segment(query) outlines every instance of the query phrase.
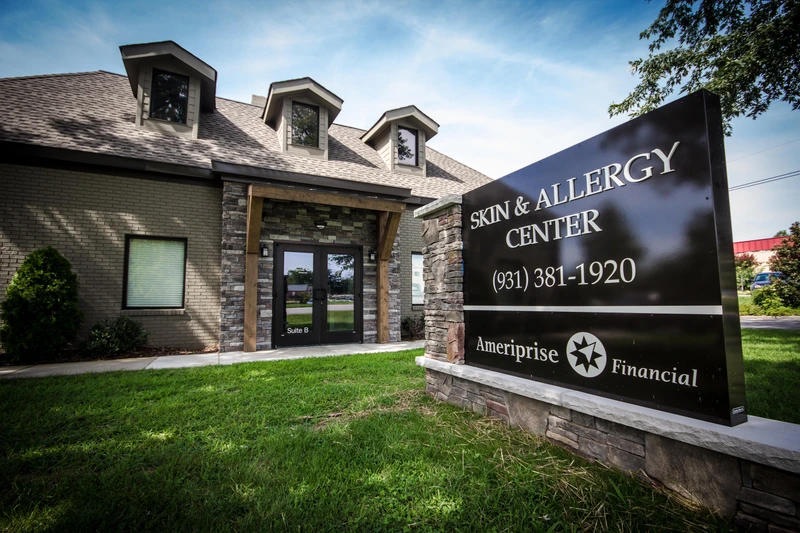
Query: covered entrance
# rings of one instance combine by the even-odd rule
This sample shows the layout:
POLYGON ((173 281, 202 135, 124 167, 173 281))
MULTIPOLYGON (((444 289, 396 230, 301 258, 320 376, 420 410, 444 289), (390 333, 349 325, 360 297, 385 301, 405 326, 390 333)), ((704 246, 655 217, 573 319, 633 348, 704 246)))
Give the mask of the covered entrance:
POLYGON ((274 346, 279 347, 354 342, 362 342, 363 322, 362 265, 362 253, 360 247, 308 245, 275 243, 275 301, 273 327, 274 346))
MULTIPOLYGON (((296 244, 275 242, 275 268, 269 277, 274 281, 270 287, 273 298, 268 308, 262 309, 265 317, 272 315, 272 347, 329 343, 364 342, 362 248, 327 244, 296 244), (299 268, 311 271, 303 276, 288 272, 299 268), (328 279, 329 263, 337 268, 332 279, 328 279), (340 266, 354 260, 352 272, 340 266), (347 284, 352 276, 354 287, 351 291, 347 284), (302 291, 309 297, 304 301, 300 295, 302 291), (352 306, 344 301, 353 297, 352 306)), ((389 305, 389 264, 402 213, 407 209, 403 200, 411 191, 372 184, 358 184, 366 191, 326 192, 316 189, 304 189, 297 186, 297 175, 293 175, 295 187, 249 184, 247 190, 244 290, 244 352, 256 352, 259 308, 259 258, 265 253, 261 243, 262 218, 265 198, 293 202, 300 202, 375 212, 377 234, 360 245, 370 246, 370 257, 374 252, 375 271, 374 278, 376 306, 375 318, 377 343, 388 343, 390 338, 389 305), (392 200, 377 195, 391 195, 392 200)), ((334 182, 340 187, 353 188, 348 181, 313 177, 314 181, 334 182)), ((222 172, 235 165, 216 164, 222 172)), ((241 173, 244 167, 235 166, 241 173)))

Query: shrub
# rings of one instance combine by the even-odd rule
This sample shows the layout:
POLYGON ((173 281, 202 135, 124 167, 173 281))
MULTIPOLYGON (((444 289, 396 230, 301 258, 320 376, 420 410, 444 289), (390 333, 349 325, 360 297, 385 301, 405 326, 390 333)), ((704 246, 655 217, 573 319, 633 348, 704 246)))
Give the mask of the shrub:
POLYGON ((764 314, 760 307, 753 303, 752 298, 748 297, 739 297, 739 314, 742 316, 758 316, 764 314))
POLYGON ((149 334, 139 322, 124 316, 120 316, 115 319, 109 319, 103 320, 93 325, 88 339, 84 345, 84 351, 93 356, 100 358, 120 354, 131 350, 146 343, 149 334))
POLYGON ((787 307, 776 289, 775 283, 757 290, 753 294, 753 303, 761 309, 764 315, 773 316, 785 316, 794 314, 791 308, 787 307))
POLYGON ((774 293, 778 296, 785 306, 792 308, 800 308, 800 284, 797 280, 791 279, 776 279, 770 286, 774 293))
POLYGON ((416 315, 418 316, 407 317, 402 320, 401 325, 401 338, 404 340, 417 340, 424 339, 425 327, 424 317, 421 315, 416 315))
POLYGON ((60 351, 76 337, 83 316, 78 307, 78 286, 77 275, 72 272, 71 263, 54 248, 48 247, 33 252, 26 258, 15 274, 7 289, 5 301, 0 304, 0 314, 3 324, 0 328, 0 341, 11 361, 28 364, 37 360, 57 357, 60 351))

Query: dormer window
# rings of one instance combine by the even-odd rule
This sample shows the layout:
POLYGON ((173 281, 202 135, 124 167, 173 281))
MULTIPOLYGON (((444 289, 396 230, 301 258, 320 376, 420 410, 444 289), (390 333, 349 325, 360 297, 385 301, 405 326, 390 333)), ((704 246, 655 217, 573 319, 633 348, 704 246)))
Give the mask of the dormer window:
POLYGON ((136 102, 135 125, 143 129, 168 135, 174 135, 190 139, 197 139, 201 112, 212 113, 215 109, 217 72, 210 66, 172 41, 120 46, 120 50, 136 102))
POLYGON ((165 71, 154 68, 153 73, 151 99, 149 117, 151 118, 184 124, 187 123, 190 77, 165 71))
POLYGON ((304 157, 327 160, 329 151, 328 129, 341 110, 344 101, 310 78, 297 79, 271 83, 265 103, 262 118, 267 125, 275 130, 282 153, 286 153, 304 157))
POLYGON ((427 176, 426 151, 426 142, 438 133, 439 125, 415 106, 411 105, 385 112, 381 118, 365 133, 361 137, 362 141, 377 151, 389 170, 423 177, 427 176))
POLYGON ((398 157, 398 163, 404 165, 418 166, 418 134, 417 130, 399 126, 397 129, 398 157))
POLYGON ((292 144, 306 146, 319 147, 319 107, 297 102, 292 102, 292 144))

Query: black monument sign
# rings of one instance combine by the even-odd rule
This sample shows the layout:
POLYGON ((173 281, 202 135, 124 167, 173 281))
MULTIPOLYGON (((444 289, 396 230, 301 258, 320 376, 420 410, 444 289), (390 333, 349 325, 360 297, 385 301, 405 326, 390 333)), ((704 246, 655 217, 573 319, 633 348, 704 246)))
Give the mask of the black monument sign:
POLYGON ((721 117, 718 97, 702 90, 463 195, 464 283, 467 363, 717 423, 735 425, 746 421, 744 382, 721 117))

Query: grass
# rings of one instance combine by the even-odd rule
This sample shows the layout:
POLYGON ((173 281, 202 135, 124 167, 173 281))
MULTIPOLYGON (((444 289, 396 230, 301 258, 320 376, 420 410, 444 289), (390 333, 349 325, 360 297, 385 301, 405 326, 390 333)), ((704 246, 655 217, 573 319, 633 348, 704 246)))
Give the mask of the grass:
POLYGON ((424 372, 412 362, 419 351, 160 371, 109 373, 0 382, 0 531, 349 531, 729 531, 731 525, 629 476, 583 460, 544 441, 481 416, 434 401, 424 394, 424 372))
MULTIPOLYGON (((328 327, 329 331, 348 331, 354 329, 354 314, 352 310, 342 311, 333 311, 329 309, 327 313, 328 327)), ((287 315, 287 322, 290 327, 312 327, 312 315, 310 314, 301 314, 287 315)))
POLYGON ((800 332, 768 329, 742 329, 742 336, 748 409, 751 415, 780 420, 800 425, 800 395, 797 388, 800 383, 800 332))

